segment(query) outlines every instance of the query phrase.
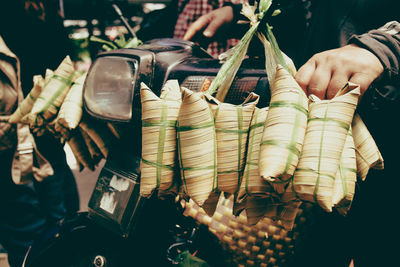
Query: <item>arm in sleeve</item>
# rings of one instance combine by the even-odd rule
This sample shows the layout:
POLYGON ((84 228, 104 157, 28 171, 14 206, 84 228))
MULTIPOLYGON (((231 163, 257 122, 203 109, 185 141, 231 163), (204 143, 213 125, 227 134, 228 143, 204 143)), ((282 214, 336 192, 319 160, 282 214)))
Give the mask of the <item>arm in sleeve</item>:
POLYGON ((398 83, 400 80, 399 68, 400 66, 400 23, 396 21, 391 21, 393 22, 389 22, 382 27, 376 30, 372 30, 367 33, 360 35, 353 35, 349 42, 355 44, 359 46, 367 49, 373 53, 378 57, 382 64, 384 68, 384 72, 382 78, 386 81, 390 83, 398 83))

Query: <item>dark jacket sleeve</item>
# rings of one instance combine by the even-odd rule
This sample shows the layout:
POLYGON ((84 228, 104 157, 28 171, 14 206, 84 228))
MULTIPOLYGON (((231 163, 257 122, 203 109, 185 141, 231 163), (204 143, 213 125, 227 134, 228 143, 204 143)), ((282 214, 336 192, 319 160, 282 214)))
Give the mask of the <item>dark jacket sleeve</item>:
MULTIPOLYGON (((385 113, 385 110, 392 110, 388 113, 398 112, 400 100, 400 75, 399 71, 400 63, 400 23, 395 21, 386 23, 383 27, 376 30, 372 30, 367 33, 360 35, 353 35, 349 42, 367 49, 373 53, 378 57, 384 68, 384 71, 381 77, 374 82, 364 96, 361 105, 361 110, 371 111, 371 109, 385 113)), ((382 117, 382 113, 379 117, 382 117)))
POLYGON ((400 59, 400 22, 393 21, 389 22, 382 27, 376 30, 372 30, 367 33, 360 35, 355 35, 350 39, 350 43, 353 43, 359 46, 367 49, 373 53, 378 57, 382 64, 384 68, 384 72, 382 78, 386 81, 390 83, 394 83, 398 84, 400 77, 399 73, 400 59))

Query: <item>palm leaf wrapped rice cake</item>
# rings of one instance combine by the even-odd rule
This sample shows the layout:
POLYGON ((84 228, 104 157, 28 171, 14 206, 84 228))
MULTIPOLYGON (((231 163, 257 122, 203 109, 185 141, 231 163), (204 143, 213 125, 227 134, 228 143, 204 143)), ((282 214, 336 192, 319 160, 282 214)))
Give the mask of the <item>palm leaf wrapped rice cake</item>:
POLYGON ((106 123, 100 122, 102 121, 93 120, 88 117, 84 118, 79 124, 79 128, 86 133, 95 144, 102 154, 103 158, 107 159, 108 154, 110 148, 115 140, 115 137, 109 129, 106 123))
POLYGON ((210 102, 210 107, 213 113, 215 125, 217 146, 217 160, 218 164, 217 169, 218 181, 217 185, 219 190, 226 193, 233 194, 238 191, 244 167, 248 134, 254 110, 259 100, 259 96, 255 94, 251 93, 246 99, 242 105, 235 105, 227 103, 222 103, 214 104, 210 102))
POLYGON ((33 78, 33 87, 29 93, 22 102, 14 113, 10 116, 9 121, 11 123, 17 123, 21 121, 21 119, 25 117, 31 110, 37 98, 40 94, 42 90, 44 84, 44 80, 42 76, 40 75, 35 75, 33 78))
POLYGON ((80 131, 81 134, 85 143, 90 156, 91 162, 94 166, 97 166, 100 161, 103 157, 103 156, 100 150, 97 146, 96 144, 91 138, 82 128, 78 127, 79 128, 75 131, 80 131))
POLYGON ((176 124, 181 103, 181 94, 179 85, 176 80, 170 80, 162 87, 160 98, 153 93, 145 84, 141 83, 142 120, 142 150, 141 173, 140 191, 143 196, 148 196, 156 189, 167 192, 173 189, 176 189, 174 176, 175 172, 176 150, 176 124))
POLYGON ((183 189, 184 193, 194 200, 201 207, 208 198, 210 194, 217 185, 217 152, 215 128, 213 115, 206 100, 204 98, 202 93, 195 93, 185 88, 181 88, 182 94, 182 102, 178 117, 177 131, 178 141, 178 149, 180 169, 183 189))
POLYGON ((260 176, 258 165, 259 159, 260 144, 263 134, 265 122, 268 111, 268 107, 263 109, 256 108, 254 111, 249 132, 247 154, 245 166, 241 183, 237 196, 237 202, 235 205, 243 206, 234 212, 239 214, 241 210, 245 209, 248 223, 252 225, 256 224, 266 214, 271 217, 276 217, 276 207, 275 202, 278 202, 279 198, 275 192, 271 184, 260 176), (274 214, 270 216, 272 212, 274 214))
POLYGON ((42 126, 55 117, 60 107, 72 84, 74 77, 75 73, 73 63, 68 55, 61 63, 51 76, 47 79, 43 87, 42 91, 36 100, 32 108, 30 116, 30 123, 32 128, 38 127, 42 126))
POLYGON ((380 170, 384 168, 384 161, 380 152, 374 140, 360 116, 357 113, 354 117, 352 124, 353 134, 356 151, 357 169, 357 173, 360 178, 364 181, 368 173, 371 168, 378 169, 380 170))
POLYGON ((82 135, 81 131, 77 130, 79 131, 74 131, 67 143, 71 149, 72 152, 81 170, 84 168, 87 168, 93 171, 94 169, 94 165, 91 158, 88 148, 82 135))
POLYGON ((64 100, 61 106, 56 119, 54 127, 56 131, 60 133, 65 138, 67 138, 70 131, 76 128, 79 124, 81 120, 83 112, 83 86, 87 73, 84 73, 75 80, 64 100))
POLYGON ((282 67, 278 65, 277 70, 273 84, 271 88, 271 99, 262 140, 261 145, 259 161, 260 175, 266 180, 272 183, 276 191, 280 194, 284 192, 285 186, 295 171, 303 145, 307 122, 308 104, 308 100, 304 92, 294 79, 294 77, 282 67))
POLYGON ((344 215, 350 209, 353 198, 355 191, 355 186, 357 179, 356 160, 356 156, 354 143, 351 126, 343 149, 342 155, 340 161, 339 168, 336 175, 333 193, 333 203, 334 207, 338 210, 338 212, 344 215))
POLYGON ((359 86, 352 84, 348 84, 345 89, 347 93, 329 100, 321 100, 312 94, 310 97, 311 102, 309 108, 308 124, 304 142, 304 145, 298 165, 292 181, 282 198, 284 202, 298 198, 302 200, 317 203, 325 210, 329 212, 332 210, 333 201, 332 203, 334 183, 345 143, 358 101, 360 90, 359 86))

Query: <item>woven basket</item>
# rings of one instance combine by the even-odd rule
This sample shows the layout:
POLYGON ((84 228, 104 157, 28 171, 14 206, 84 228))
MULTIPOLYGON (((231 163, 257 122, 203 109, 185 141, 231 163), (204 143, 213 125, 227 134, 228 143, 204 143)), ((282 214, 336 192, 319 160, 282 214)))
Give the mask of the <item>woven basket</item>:
POLYGON ((231 259, 235 266, 245 267, 256 266, 281 267, 286 265, 294 253, 295 244, 301 233, 304 233, 303 228, 311 224, 306 222, 312 220, 311 212, 312 204, 303 204, 298 211, 296 220, 294 225, 292 231, 285 230, 282 224, 266 217, 262 219, 255 225, 251 225, 247 222, 245 212, 237 216, 232 215, 233 203, 233 197, 225 198, 221 196, 215 212, 212 217, 208 216, 205 211, 192 201, 185 202, 185 208, 184 215, 192 217, 199 223, 207 226, 210 231, 219 239, 224 250, 231 254, 231 259))

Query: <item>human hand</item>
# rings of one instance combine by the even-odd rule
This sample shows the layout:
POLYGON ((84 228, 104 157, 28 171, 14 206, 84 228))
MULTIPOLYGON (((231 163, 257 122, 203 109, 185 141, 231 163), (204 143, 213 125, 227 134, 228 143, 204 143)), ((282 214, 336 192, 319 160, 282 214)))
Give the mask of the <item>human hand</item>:
POLYGON ((383 71, 383 66, 377 57, 370 51, 352 44, 340 48, 329 50, 316 54, 303 65, 298 71, 295 78, 307 95, 313 94, 322 99, 330 99, 334 97, 338 91, 344 87, 348 81, 360 85, 361 97, 371 84, 371 83, 381 75, 383 71))
POLYGON ((183 38, 185 40, 191 40, 196 34, 204 29, 203 34, 205 37, 210 38, 215 37, 216 33, 222 30, 228 26, 233 22, 234 16, 232 7, 226 6, 214 10, 204 15, 203 15, 190 25, 185 34, 183 38))

